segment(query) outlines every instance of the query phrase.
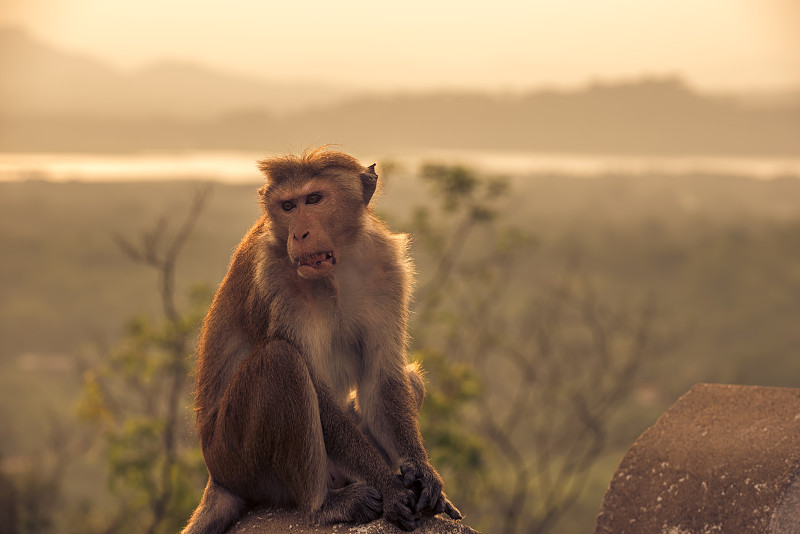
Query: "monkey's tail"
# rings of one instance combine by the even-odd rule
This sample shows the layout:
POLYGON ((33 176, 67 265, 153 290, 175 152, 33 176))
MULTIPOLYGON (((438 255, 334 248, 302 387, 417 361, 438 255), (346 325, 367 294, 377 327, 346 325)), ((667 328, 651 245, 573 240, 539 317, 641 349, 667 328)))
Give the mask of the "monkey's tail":
POLYGON ((208 482, 199 505, 192 515, 188 524, 181 534, 222 534, 243 514, 245 507, 244 501, 226 489, 216 484, 209 478, 208 482))

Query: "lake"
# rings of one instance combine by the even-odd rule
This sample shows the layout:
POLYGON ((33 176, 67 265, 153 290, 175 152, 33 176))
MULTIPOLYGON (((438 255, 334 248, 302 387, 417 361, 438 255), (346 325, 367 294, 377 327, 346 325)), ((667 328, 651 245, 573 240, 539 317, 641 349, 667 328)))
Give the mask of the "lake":
MULTIPOLYGON (((460 163, 486 172, 519 175, 542 173, 595 176, 607 173, 644 174, 655 172, 670 174, 703 173, 746 176, 759 179, 767 179, 783 176, 800 177, 800 158, 700 157, 664 157, 558 154, 493 151, 441 150, 416 150, 391 154, 353 154, 365 163, 391 161, 408 170, 416 169, 422 162, 460 163)), ((186 151, 182 152, 151 152, 124 154, 25 153, 0 153, 0 180, 100 181, 177 180, 207 180, 234 183, 258 182, 261 178, 255 166, 257 160, 273 155, 266 153, 217 151, 186 151)))

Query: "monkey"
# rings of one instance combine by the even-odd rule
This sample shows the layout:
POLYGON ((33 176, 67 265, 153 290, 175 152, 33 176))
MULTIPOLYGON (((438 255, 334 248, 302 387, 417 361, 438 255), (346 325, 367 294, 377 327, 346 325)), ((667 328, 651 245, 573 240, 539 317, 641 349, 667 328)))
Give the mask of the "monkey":
POLYGON ((374 211, 370 202, 379 183, 374 163, 366 168, 349 155, 322 146, 303 153, 261 160, 257 165, 267 181, 258 191, 261 215, 238 246, 203 323, 197 347, 195 407, 196 426, 209 477, 204 493, 183 534, 222 533, 254 505, 298 508, 316 524, 336 522, 365 523, 382 516, 405 531, 416 529, 423 514, 445 513, 455 520, 463 516, 443 492, 443 480, 428 460, 417 421, 425 390, 419 366, 407 363, 408 311, 413 275, 408 235, 392 233, 374 211))

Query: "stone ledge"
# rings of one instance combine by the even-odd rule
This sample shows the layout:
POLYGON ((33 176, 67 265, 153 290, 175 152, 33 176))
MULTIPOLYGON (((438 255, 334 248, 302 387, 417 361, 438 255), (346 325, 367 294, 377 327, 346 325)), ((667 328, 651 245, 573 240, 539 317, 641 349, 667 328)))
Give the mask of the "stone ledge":
MULTIPOLYGON (((338 524, 326 525, 311 525, 303 515, 295 511, 261 508, 253 510, 229 530, 228 534, 293 534, 297 533, 306 534, 401 534, 405 532, 381 518, 365 525, 338 524)), ((413 532, 416 534, 481 534, 459 522, 440 516, 425 518, 422 525, 413 532)))
POLYGON ((682 397, 660 417, 656 424, 641 435, 624 456, 611 481, 603 501, 596 525, 595 534, 698 534, 715 533, 800 534, 800 389, 698 384, 682 397))

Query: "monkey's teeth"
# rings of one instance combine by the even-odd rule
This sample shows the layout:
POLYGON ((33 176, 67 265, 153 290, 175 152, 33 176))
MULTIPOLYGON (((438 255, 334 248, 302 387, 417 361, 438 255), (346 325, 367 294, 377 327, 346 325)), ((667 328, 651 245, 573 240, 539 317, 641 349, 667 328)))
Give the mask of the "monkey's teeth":
POLYGON ((323 252, 316 254, 312 255, 306 259, 299 261, 300 265, 306 265, 313 268, 317 268, 323 263, 329 261, 332 265, 336 265, 336 259, 332 251, 327 252, 323 252))

